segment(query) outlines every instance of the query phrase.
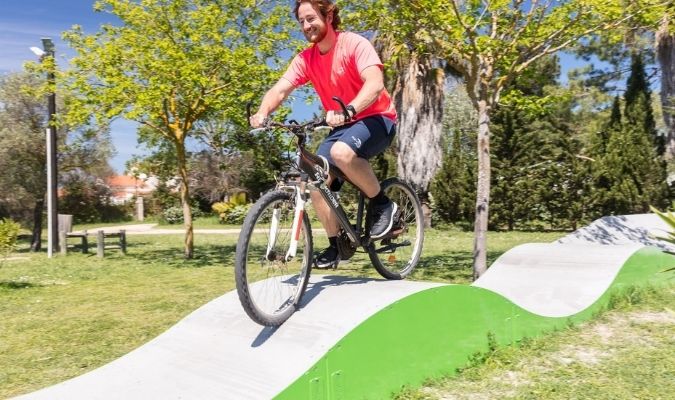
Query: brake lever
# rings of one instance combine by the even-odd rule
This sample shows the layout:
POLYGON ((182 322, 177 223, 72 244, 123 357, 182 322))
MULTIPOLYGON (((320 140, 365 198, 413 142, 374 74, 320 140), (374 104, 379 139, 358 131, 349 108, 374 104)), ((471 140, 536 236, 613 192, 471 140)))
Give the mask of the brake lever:
POLYGON ((338 96, 333 96, 332 99, 337 102, 338 102, 342 109, 343 114, 345 118, 345 122, 350 122, 351 120, 349 113, 345 104, 338 96))

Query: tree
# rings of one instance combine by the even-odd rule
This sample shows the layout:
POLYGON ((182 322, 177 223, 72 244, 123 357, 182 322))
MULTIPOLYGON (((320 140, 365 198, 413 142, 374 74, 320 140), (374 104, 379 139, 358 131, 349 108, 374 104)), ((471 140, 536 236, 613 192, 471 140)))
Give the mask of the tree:
POLYGON ((443 133, 441 144, 443 151, 443 161, 431 185, 431 193, 433 197, 433 213, 443 221, 454 223, 464 226, 469 226, 474 214, 471 197, 475 190, 475 176, 474 172, 476 163, 475 151, 477 115, 470 103, 466 92, 460 81, 449 76, 447 88, 444 98, 443 123, 443 133))
POLYGON ((39 251, 41 247, 42 217, 46 192, 46 154, 44 134, 47 112, 45 102, 21 91, 23 86, 36 86, 43 83, 30 74, 7 74, 0 79, 0 168, 3 172, 0 176, 0 187, 2 187, 2 195, 0 202, 6 213, 18 221, 32 223, 31 251, 39 251))
POLYGON ((656 52, 661 71, 661 88, 660 95, 663 117, 666 129, 665 136, 666 145, 668 149, 669 156, 675 156, 675 26, 672 8, 663 14, 659 27, 656 33, 656 52))
POLYGON ((660 71, 660 104, 665 128, 662 139, 665 148, 666 156, 672 158, 675 154, 675 104, 673 100, 675 96, 675 35, 675 21, 673 17, 673 0, 655 1, 642 1, 643 5, 655 4, 657 6, 647 8, 646 12, 631 21, 611 35, 604 34, 595 36, 592 40, 574 50, 584 56, 596 55, 600 59, 611 63, 617 70, 609 74, 596 70, 594 79, 606 82, 613 79, 618 79, 618 75, 622 72, 619 68, 623 61, 632 58, 633 54, 640 53, 651 57, 643 61, 647 64, 652 63, 651 56, 654 55, 660 71))
POLYGON ((472 171, 475 167, 475 161, 462 142, 467 141, 467 135, 474 133, 456 129, 449 137, 450 143, 444 151, 443 162, 431 185, 431 193, 433 197, 434 212, 442 221, 461 224, 473 217, 473 208, 469 201, 471 194, 475 189, 472 171))
MULTIPOLYGON (((0 184, 3 194, 0 200, 0 207, 15 219, 23 223, 32 225, 31 251, 39 251, 41 247, 42 217, 46 193, 46 164, 45 131, 47 124, 47 104, 41 96, 45 81, 33 74, 24 72, 0 76, 0 171, 0 184)), ((65 176, 74 171, 92 176, 103 177, 111 171, 108 161, 112 154, 112 150, 107 126, 77 126, 62 125, 58 133, 59 178, 61 182, 65 176)), ((58 91, 56 96, 59 101, 57 109, 62 110, 68 94, 58 91)))
POLYGON ((487 268, 486 239, 490 193, 490 118, 504 88, 534 62, 569 46, 585 36, 601 30, 607 31, 643 11, 638 5, 625 5, 621 0, 574 0, 563 2, 548 0, 543 1, 505 0, 487 2, 479 1, 415 0, 408 1, 384 0, 363 6, 363 11, 380 31, 389 32, 392 38, 414 38, 414 48, 417 53, 435 55, 463 77, 472 103, 478 114, 478 174, 476 206, 474 257, 474 278, 480 277, 487 268))
POLYGON ((499 105, 495 107, 492 120, 493 128, 491 185, 493 194, 492 211, 489 221, 492 226, 506 225, 507 229, 512 230, 519 224, 523 226, 527 223, 535 221, 539 223, 546 217, 539 195, 542 187, 552 188, 555 183, 544 181, 545 174, 541 172, 551 167, 554 151, 551 138, 557 136, 557 129, 546 121, 548 114, 553 113, 554 104, 561 100, 549 101, 546 95, 546 89, 551 86, 555 86, 560 70, 557 57, 545 57, 534 63, 532 67, 524 71, 506 88, 499 105))
POLYGON ((594 202, 599 215, 637 213, 647 212, 650 205, 664 206, 668 196, 665 162, 658 154, 658 147, 655 143, 654 119, 651 110, 650 91, 641 62, 634 59, 624 98, 624 114, 620 115, 618 100, 615 100, 605 134, 595 143, 607 142, 605 146, 595 145, 597 163, 593 164, 594 188, 594 202))
POLYGON ((626 84, 625 99, 625 114, 628 119, 627 123, 636 124, 650 137, 656 148, 657 155, 663 156, 665 151, 665 144, 663 137, 659 136, 656 127, 653 110, 651 104, 651 92, 649 84, 642 59, 639 53, 632 54, 631 72, 626 84), (633 108, 640 97, 644 97, 643 109, 637 114, 629 112, 633 108), (639 120, 635 120, 631 118, 639 118, 639 120))
POLYGON ((74 99, 69 119, 82 120, 93 116, 98 120, 108 120, 119 116, 133 120, 148 128, 148 132, 169 142, 174 150, 185 225, 184 256, 190 259, 193 255, 193 234, 186 139, 194 134, 194 125, 216 111, 225 113, 230 123, 246 126, 244 111, 245 104, 272 84, 281 61, 280 47, 290 44, 289 28, 290 16, 286 7, 255 0, 144 0, 140 2, 128 0, 100 0, 95 3, 95 10, 114 14, 122 23, 118 25, 104 25, 99 32, 87 37, 77 25, 63 36, 78 54, 72 60, 73 70, 64 77, 68 87, 78 94, 74 99))
MULTIPOLYGON (((397 174, 416 189, 425 208, 425 226, 431 226, 428 195, 431 182, 441 164, 442 150, 440 144, 442 133, 443 103, 446 74, 444 70, 431 55, 412 51, 405 54, 398 54, 391 65, 389 84, 398 113, 397 140, 397 174)), ((388 59, 393 49, 387 47, 383 52, 383 59, 388 59)), ((380 43, 392 43, 386 36, 380 39, 380 43)))

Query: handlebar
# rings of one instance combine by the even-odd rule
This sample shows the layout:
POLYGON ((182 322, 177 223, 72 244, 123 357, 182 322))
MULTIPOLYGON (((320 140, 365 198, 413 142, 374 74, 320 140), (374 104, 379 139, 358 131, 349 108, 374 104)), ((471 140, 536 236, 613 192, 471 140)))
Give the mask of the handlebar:
MULTIPOLYGON (((263 127, 252 129, 250 132, 254 134, 271 128, 280 128, 285 129, 293 133, 297 136, 303 137, 305 136, 304 132, 308 130, 323 126, 328 126, 324 118, 318 118, 308 122, 300 124, 293 120, 286 124, 273 121, 267 118, 263 127)), ((340 105, 346 122, 350 122, 351 118, 346 105, 338 96, 334 96, 331 98, 340 105)), ((250 121, 252 103, 248 102, 246 107, 247 111, 247 120, 250 121)))
POLYGON ((321 118, 317 118, 317 119, 301 124, 294 121, 290 121, 289 123, 281 123, 271 120, 267 120, 262 127, 253 129, 249 132, 253 134, 272 128, 279 128, 287 130, 291 132, 297 136, 304 138, 306 131, 314 129, 318 127, 327 126, 325 119, 321 118))

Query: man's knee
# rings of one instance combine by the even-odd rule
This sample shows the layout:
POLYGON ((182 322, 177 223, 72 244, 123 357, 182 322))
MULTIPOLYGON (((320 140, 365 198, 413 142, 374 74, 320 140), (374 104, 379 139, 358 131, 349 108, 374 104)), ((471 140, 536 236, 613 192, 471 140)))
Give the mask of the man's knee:
POLYGON ((331 148, 330 153, 331 157, 338 167, 350 164, 354 159, 358 157, 352 148, 350 148, 347 144, 340 142, 336 142, 331 148))

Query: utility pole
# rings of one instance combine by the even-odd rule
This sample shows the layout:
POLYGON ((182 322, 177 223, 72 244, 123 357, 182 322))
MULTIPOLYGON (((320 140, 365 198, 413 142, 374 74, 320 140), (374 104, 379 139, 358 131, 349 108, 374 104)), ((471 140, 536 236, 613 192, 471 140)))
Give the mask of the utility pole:
POLYGON ((58 221, 58 195, 57 144, 57 133, 55 123, 56 106, 55 85, 55 51, 53 43, 50 38, 42 38, 43 46, 47 56, 51 57, 53 61, 53 67, 49 70, 47 78, 48 84, 51 89, 48 98, 48 124, 47 131, 48 173, 48 206, 49 230, 51 238, 48 252, 50 258, 55 254, 59 246, 58 221))
POLYGON ((46 131, 47 181, 48 241, 48 257, 52 258, 58 249, 58 215, 57 192, 58 188, 57 173, 57 134, 55 124, 56 105, 55 90, 55 49, 51 38, 42 38, 43 50, 36 47, 31 47, 31 51, 40 57, 41 62, 50 57, 52 63, 47 75, 47 81, 50 91, 47 97, 48 113, 48 121, 46 131))

